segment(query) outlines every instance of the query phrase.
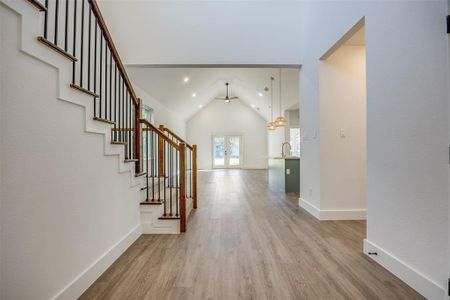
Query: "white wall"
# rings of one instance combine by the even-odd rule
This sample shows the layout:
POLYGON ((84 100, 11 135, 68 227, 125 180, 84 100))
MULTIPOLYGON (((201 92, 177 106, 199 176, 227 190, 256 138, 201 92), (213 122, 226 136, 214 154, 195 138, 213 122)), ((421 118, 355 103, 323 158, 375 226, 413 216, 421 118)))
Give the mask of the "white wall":
POLYGON ((379 254, 375 259, 430 299, 442 299, 447 279, 448 238, 448 189, 447 185, 448 143, 448 43, 444 24, 448 1, 391 1, 387 2, 365 1, 316 1, 302 3, 301 11, 302 29, 300 97, 302 139, 301 189, 303 198, 320 208, 320 146, 318 133, 319 129, 319 58, 362 17, 366 16, 367 84, 367 161, 368 175, 367 188, 368 226, 367 239, 379 254))
POLYGON ((321 189, 320 210, 354 210, 354 216, 340 216, 344 218, 364 218, 366 206, 367 159, 366 154, 366 83, 365 46, 340 46, 328 59, 321 62, 319 74, 320 114, 320 159, 321 189))
POLYGON ((0 147, 1 235, 1 298, 6 300, 37 299, 51 299, 62 291, 66 291, 65 299, 74 299, 87 286, 121 253, 118 248, 127 246, 140 234, 139 201, 139 187, 130 188, 130 172, 119 174, 119 156, 105 156, 105 135, 85 132, 87 120, 84 107, 58 99, 61 90, 83 98, 90 108, 93 99, 69 88, 71 65, 65 58, 36 42, 37 28, 37 10, 25 1, 11 1, 11 5, 16 6, 28 13, 23 18, 0 4, 1 41, 8 41, 1 44, 0 64, 2 68, 0 115, 0 127, 1 143, 0 147), (21 51, 25 46, 39 54, 40 58, 51 58, 52 66, 21 51), (23 28, 26 34, 21 40, 19 30, 23 28), (76 293, 72 294, 65 288, 73 288, 76 293))
POLYGON ((300 24, 299 15, 299 3, 294 1, 128 1, 100 1, 100 7, 123 60, 127 64, 298 64, 300 52, 298 34, 300 24))
POLYGON ((230 103, 226 103, 222 101, 212 101, 206 106, 192 117, 187 123, 187 138, 190 143, 198 145, 198 169, 208 169, 212 168, 212 135, 217 134, 235 134, 242 135, 244 151, 243 152, 243 168, 267 168, 267 146, 266 123, 262 117, 251 108, 239 101, 234 101, 230 103))
POLYGON ((154 120, 155 126, 163 125, 171 130, 181 137, 186 137, 186 122, 156 99, 151 96, 147 93, 141 88, 134 84, 133 84, 137 97, 142 98, 142 103, 154 109, 154 120))

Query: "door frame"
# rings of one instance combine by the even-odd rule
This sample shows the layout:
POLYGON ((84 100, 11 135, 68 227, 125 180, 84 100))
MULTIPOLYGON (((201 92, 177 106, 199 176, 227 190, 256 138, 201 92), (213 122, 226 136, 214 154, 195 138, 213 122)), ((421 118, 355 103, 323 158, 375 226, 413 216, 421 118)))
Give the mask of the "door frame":
POLYGON ((243 168, 244 160, 243 156, 244 150, 243 152, 244 145, 243 138, 243 134, 239 133, 216 133, 211 135, 211 160, 212 168, 215 169, 239 169, 243 168), (231 137, 239 137, 240 141, 239 148, 239 155, 240 161, 239 165, 234 166, 230 166, 229 163, 229 159, 228 155, 224 155, 224 165, 222 166, 215 166, 214 163, 214 138, 217 137, 224 137, 225 147, 226 149, 228 145, 228 138, 231 137))

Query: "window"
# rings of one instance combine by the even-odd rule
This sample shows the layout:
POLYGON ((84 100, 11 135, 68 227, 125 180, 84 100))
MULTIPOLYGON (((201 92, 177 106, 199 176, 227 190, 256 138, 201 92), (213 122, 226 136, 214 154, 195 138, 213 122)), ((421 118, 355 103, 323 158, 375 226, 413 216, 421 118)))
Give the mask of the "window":
POLYGON ((290 128, 290 133, 289 131, 290 137, 290 143, 292 148, 291 153, 292 156, 300 157, 300 128, 290 128))
MULTIPOLYGON (((154 124, 154 110, 150 107, 146 105, 142 105, 141 114, 141 118, 146 120, 153 124, 154 124)), ((144 160, 147 160, 147 146, 151 149, 153 149, 152 141, 151 138, 149 142, 147 142, 147 136, 144 131, 141 138, 143 145, 143 151, 142 155, 144 160)), ((149 133, 149 137, 150 139, 150 135, 149 133)))
POLYGON ((141 118, 144 119, 145 119, 153 124, 154 122, 154 110, 150 107, 146 105, 142 105, 141 114, 141 118))

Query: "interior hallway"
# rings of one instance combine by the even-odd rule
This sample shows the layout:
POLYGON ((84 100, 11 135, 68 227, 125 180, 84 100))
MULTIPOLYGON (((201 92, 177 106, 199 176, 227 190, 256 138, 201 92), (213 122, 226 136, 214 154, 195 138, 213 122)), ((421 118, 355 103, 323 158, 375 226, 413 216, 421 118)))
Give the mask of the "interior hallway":
POLYGON ((215 170, 199 172, 199 206, 188 221, 188 231, 181 235, 142 235, 79 299, 425 299, 393 275, 364 255, 362 251, 362 242, 365 236, 365 221, 318 221, 298 206, 298 194, 286 195, 267 190, 267 172, 262 170, 215 170))

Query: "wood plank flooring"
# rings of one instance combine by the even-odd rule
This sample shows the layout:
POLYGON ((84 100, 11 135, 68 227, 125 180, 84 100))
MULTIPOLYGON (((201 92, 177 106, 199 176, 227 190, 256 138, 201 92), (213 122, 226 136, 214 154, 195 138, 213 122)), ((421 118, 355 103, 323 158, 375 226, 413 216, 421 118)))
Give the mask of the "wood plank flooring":
POLYGON ((298 206, 298 195, 274 193, 267 189, 267 171, 232 170, 199 171, 199 208, 190 216, 186 235, 142 235, 79 299, 334 299, 424 299, 411 288, 362 253, 362 243, 365 236, 365 221, 318 221, 298 206))

